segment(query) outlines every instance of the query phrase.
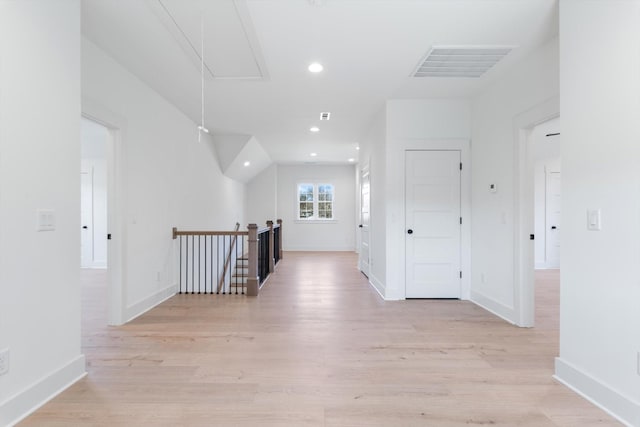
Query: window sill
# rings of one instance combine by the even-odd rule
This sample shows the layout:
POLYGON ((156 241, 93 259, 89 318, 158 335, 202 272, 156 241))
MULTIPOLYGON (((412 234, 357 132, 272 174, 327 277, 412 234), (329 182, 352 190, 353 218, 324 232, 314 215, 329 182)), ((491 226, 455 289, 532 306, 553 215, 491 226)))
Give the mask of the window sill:
POLYGON ((293 221, 295 222, 293 223, 304 224, 333 224, 339 222, 335 219, 323 219, 325 220, 318 219, 306 220, 298 219, 293 221))

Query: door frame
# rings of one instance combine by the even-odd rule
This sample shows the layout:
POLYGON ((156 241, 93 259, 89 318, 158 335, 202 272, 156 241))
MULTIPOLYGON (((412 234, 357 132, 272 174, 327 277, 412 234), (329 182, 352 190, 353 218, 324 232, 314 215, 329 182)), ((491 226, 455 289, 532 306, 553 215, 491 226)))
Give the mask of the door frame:
POLYGON ((515 117, 513 122, 514 140, 514 176, 515 180, 514 215, 514 308, 516 325, 522 327, 533 327, 535 322, 535 281, 534 277, 535 261, 535 250, 534 243, 529 236, 534 233, 534 163, 531 133, 536 126, 560 116, 560 108, 559 97, 553 97, 515 117))
POLYGON ((461 235, 461 269, 463 273, 461 285, 461 300, 469 300, 471 296, 470 286, 471 282, 471 161, 471 140, 464 138, 417 138, 395 137, 388 140, 387 146, 392 147, 386 154, 387 177, 386 196, 387 203, 385 220, 386 228, 386 250, 387 254, 385 300, 399 300, 406 299, 405 285, 406 281, 405 213, 405 150, 460 150, 463 167, 461 177, 461 209, 463 220, 461 235))
MULTIPOLYGON (((458 153, 459 162, 462 164, 462 149, 434 149, 422 150, 408 149, 404 151, 405 156, 404 167, 405 178, 404 195, 404 214, 405 216, 403 220, 405 226, 405 230, 409 228, 407 221, 407 202, 408 198, 407 191, 407 165, 408 153, 423 152, 454 152, 458 153)), ((407 284, 407 271, 408 267, 407 258, 407 235, 405 231, 404 236, 405 270, 405 281, 404 285, 405 291, 405 298, 407 298, 406 294, 407 284)), ((459 203, 459 214, 462 219, 463 205, 462 201, 463 197, 462 192, 463 185, 462 180, 462 172, 463 168, 461 166, 459 181, 460 188, 459 203)), ((461 223, 459 241, 459 254, 460 258, 459 263, 459 267, 462 274, 462 260, 463 256, 462 235, 462 227, 463 223, 461 223)), ((460 277, 458 293, 458 299, 462 300, 462 281, 463 277, 460 277)))
POLYGON ((108 324, 114 326, 121 325, 126 322, 125 314, 126 310, 125 252, 126 244, 125 221, 125 185, 123 136, 126 132, 126 120, 91 100, 82 99, 82 117, 100 124, 106 127, 108 131, 107 145, 106 150, 107 168, 107 224, 108 232, 113 237, 107 242, 108 324))
MULTIPOLYGON (((362 224, 362 178, 366 171, 368 175, 369 187, 369 222, 368 235, 369 239, 368 242, 369 246, 367 263, 369 267, 369 271, 365 275, 370 282, 371 272, 371 202, 371 181, 370 164, 368 160, 367 162, 362 164, 357 173, 358 187, 358 200, 357 204, 358 208, 358 224, 362 224)), ((362 236, 361 229, 358 227, 358 251, 359 255, 358 260, 358 268, 363 274, 361 258, 362 258, 362 236)))

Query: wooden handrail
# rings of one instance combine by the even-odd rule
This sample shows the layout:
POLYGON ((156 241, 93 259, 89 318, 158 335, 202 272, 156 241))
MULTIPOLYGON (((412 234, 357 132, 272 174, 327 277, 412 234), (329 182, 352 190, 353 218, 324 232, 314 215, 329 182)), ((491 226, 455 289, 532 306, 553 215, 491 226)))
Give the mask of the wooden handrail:
MULTIPOLYGON (((174 226, 173 231, 173 239, 175 239, 179 236, 199 236, 197 235, 204 236, 222 236, 220 235, 229 236, 241 236, 248 235, 248 231, 238 231, 237 227, 235 231, 179 231, 174 226)), ((239 224, 236 225, 239 227, 239 224)))
MULTIPOLYGON (((223 271, 218 284, 217 291, 219 294, 224 286, 224 280, 229 267, 231 261, 231 257, 238 235, 242 235, 247 234, 248 236, 248 232, 240 234, 234 234, 238 232, 240 225, 239 223, 236 223, 235 231, 232 233, 226 233, 226 235, 234 235, 224 264, 223 271)), ((215 233, 217 232, 212 232, 215 233)))

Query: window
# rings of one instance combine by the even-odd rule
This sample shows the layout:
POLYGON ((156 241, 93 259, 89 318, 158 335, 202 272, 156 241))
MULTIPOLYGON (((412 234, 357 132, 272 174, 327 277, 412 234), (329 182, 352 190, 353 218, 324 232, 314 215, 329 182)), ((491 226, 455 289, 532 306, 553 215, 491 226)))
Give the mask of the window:
POLYGON ((318 184, 304 183, 298 185, 297 192, 298 220, 334 220, 333 212, 335 192, 333 184, 318 184))

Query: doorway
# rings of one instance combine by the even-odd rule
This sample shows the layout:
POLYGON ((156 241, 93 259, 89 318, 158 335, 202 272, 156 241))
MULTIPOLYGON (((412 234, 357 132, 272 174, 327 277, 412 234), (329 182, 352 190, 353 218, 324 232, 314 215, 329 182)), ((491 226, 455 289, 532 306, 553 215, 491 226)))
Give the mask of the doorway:
POLYGON ((80 211, 81 225, 80 248, 80 273, 82 316, 82 332, 84 337, 102 329, 108 324, 108 296, 107 217, 107 149, 109 132, 107 128, 96 122, 82 118, 81 123, 80 194, 81 198, 80 211))
POLYGON ((555 330, 559 329, 559 303, 561 231, 562 227, 561 220, 561 147, 560 118, 555 118, 535 126, 531 131, 529 144, 531 155, 534 189, 534 262, 533 284, 534 290, 534 324, 536 328, 550 329, 555 330))
POLYGON ((81 230, 81 268, 107 268, 107 167, 106 150, 109 133, 107 128, 95 122, 83 118, 81 132, 81 230))
POLYGON ((359 264, 360 271, 366 276, 370 277, 370 180, 369 165, 364 165, 361 171, 360 182, 360 222, 359 226, 360 230, 360 241, 359 264))
POLYGON ((460 298, 462 273, 461 264, 461 228, 462 224, 461 205, 461 152, 457 150, 406 150, 405 155, 405 224, 406 282, 405 286, 406 298, 460 298))
POLYGON ((119 169, 122 162, 119 158, 122 152, 121 145, 121 130, 125 125, 125 121, 98 106, 86 101, 83 105, 83 114, 81 118, 81 156, 80 161, 81 183, 81 257, 80 261, 82 280, 93 288, 100 288, 101 295, 97 297, 95 292, 88 305, 83 307, 83 313, 91 305, 90 316, 95 321, 98 309, 101 313, 96 324, 120 325, 126 322, 124 285, 122 276, 124 235, 119 198, 123 184, 119 169))
MULTIPOLYGON (((540 131, 543 125, 559 117, 559 98, 554 97, 522 113, 514 118, 514 135, 516 139, 516 143, 514 151, 516 168, 516 196, 514 206, 514 231, 514 323, 521 327, 533 327, 535 323, 536 311, 535 263, 536 257, 535 238, 541 238, 541 234, 535 232, 535 192, 534 177, 535 153, 532 135, 535 133, 536 127, 540 131)), ((549 131, 545 135, 560 132, 549 131)))

